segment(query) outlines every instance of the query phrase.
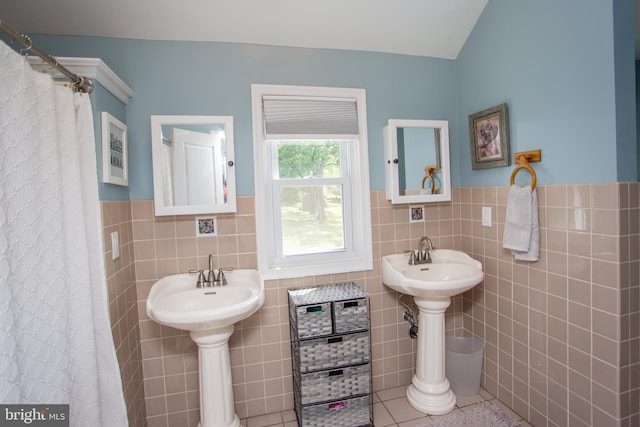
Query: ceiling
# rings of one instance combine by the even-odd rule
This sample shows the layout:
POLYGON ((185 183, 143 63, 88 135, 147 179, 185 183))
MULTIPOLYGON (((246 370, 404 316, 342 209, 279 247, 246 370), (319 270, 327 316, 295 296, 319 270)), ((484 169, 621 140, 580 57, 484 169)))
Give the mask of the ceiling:
POLYGON ((28 34, 40 33, 159 40, 221 41, 285 46, 372 51, 455 59, 489 0, 203 0, 0 0, 0 20, 15 31, 28 34))

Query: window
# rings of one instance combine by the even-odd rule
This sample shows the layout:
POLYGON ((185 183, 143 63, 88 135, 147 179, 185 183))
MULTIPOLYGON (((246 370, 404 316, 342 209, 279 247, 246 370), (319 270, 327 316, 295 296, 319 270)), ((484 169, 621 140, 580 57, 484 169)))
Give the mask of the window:
POLYGON ((372 253, 365 95, 364 89, 354 89, 261 85, 252 85, 258 269, 265 278, 270 279, 329 274, 372 269, 372 253))

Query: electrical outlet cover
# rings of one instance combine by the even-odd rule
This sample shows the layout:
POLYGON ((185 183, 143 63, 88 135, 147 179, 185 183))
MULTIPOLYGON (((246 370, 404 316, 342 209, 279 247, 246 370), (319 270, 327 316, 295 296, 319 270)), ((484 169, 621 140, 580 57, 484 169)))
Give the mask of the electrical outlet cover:
POLYGON ((111 232, 112 259, 113 260, 117 260, 120 256, 120 252, 119 235, 118 231, 111 232))
POLYGON ((492 225, 491 211, 491 207, 482 207, 482 226, 491 227, 492 225))

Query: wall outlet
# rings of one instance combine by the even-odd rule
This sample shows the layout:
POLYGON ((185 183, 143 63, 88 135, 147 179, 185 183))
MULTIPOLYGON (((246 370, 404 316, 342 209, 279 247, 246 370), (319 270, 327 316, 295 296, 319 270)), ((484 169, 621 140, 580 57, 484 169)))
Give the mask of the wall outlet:
POLYGON ((117 260, 120 256, 120 250, 119 235, 118 231, 111 232, 112 259, 113 260, 117 260))
POLYGON ((492 225, 491 211, 491 207, 484 207, 483 205, 482 210, 482 226, 489 227, 493 226, 492 225))

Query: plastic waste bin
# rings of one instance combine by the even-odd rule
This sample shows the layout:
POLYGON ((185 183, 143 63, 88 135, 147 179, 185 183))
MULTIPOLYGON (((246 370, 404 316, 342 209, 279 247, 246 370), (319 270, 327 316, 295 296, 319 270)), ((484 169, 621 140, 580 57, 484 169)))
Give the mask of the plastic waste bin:
POLYGON ((484 346, 484 341, 478 338, 447 336, 445 339, 445 374, 455 395, 467 396, 479 394, 484 346))

